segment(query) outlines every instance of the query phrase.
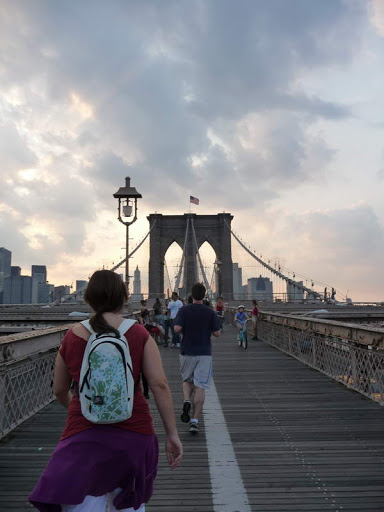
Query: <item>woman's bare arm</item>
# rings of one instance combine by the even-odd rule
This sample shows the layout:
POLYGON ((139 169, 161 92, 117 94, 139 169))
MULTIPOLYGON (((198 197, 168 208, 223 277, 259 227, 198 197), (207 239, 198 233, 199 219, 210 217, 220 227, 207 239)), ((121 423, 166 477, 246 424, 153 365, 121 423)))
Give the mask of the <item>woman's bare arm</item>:
POLYGON ((59 352, 56 359, 54 375, 54 393, 56 397, 60 404, 67 408, 68 408, 72 397, 70 390, 72 379, 69 373, 66 365, 62 357, 59 352))
POLYGON ((163 368, 161 357, 157 346, 151 335, 144 348, 143 367, 143 372, 148 382, 150 388, 154 396, 156 404, 162 420, 167 437, 166 446, 166 453, 168 462, 173 470, 180 462, 183 454, 183 449, 177 431, 174 410, 173 400, 163 368))

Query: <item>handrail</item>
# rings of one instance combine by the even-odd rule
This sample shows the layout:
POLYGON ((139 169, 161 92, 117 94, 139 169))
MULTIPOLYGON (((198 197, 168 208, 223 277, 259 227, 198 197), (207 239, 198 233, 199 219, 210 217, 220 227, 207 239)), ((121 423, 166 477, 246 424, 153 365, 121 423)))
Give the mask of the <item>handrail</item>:
MULTIPOLYGON (((260 319, 274 324, 302 330, 304 332, 325 336, 329 336, 360 345, 365 347, 370 346, 379 350, 384 350, 384 331, 369 327, 364 327, 344 322, 316 318, 309 316, 303 316, 287 315, 265 311, 259 311, 260 319)), ((235 312, 238 308, 227 307, 227 310, 235 312)), ((247 313, 253 310, 246 309, 247 313)))
MULTIPOLYGON (((68 325, 13 335, 5 336, 0 340, 0 354, 3 358, 0 365, 0 439, 27 419, 54 400, 53 389, 53 376, 55 361, 58 349, 65 334, 74 322, 68 325)), ((137 316, 141 311, 137 311, 127 316, 137 316)))
MULTIPOLYGON (((259 339, 284 352, 351 389, 355 390, 384 406, 384 331, 340 322, 305 317, 301 317, 261 311, 257 321, 257 335, 259 339)), ((249 334, 253 334, 253 325, 248 327, 249 334)), ((234 314, 235 308, 226 308, 234 314)))

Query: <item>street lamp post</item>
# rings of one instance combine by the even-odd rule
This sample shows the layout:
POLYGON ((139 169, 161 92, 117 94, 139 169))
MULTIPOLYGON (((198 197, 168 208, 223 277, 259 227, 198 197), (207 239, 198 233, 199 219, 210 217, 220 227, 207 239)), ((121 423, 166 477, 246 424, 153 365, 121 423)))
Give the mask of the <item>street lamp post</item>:
POLYGON ((137 199, 143 197, 135 188, 130 186, 130 177, 125 177, 126 182, 125 187, 120 187, 118 191, 113 196, 118 199, 118 220, 126 226, 126 255, 125 264, 126 262, 125 271, 125 284, 129 298, 129 226, 133 224, 137 219, 137 199), (131 218, 133 214, 133 219, 129 221, 122 218, 131 218))

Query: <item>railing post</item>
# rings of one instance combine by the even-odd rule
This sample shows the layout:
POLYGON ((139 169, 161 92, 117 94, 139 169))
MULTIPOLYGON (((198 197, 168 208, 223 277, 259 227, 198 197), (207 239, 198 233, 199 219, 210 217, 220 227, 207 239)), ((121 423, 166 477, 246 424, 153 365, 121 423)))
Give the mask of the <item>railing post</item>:
POLYGON ((291 355, 292 353, 292 342, 291 329, 288 328, 288 350, 291 355))
POLYGON ((316 340, 314 337, 312 340, 312 345, 311 343, 312 349, 312 366, 316 368, 317 359, 316 348, 316 340))
POLYGON ((2 436, 2 432, 4 431, 5 425, 5 382, 6 374, 2 374, 1 376, 0 374, 0 439, 2 436))
POLYGON ((351 346, 350 348, 351 358, 351 366, 352 386, 350 387, 353 387, 358 390, 358 380, 357 361, 355 347, 351 346))

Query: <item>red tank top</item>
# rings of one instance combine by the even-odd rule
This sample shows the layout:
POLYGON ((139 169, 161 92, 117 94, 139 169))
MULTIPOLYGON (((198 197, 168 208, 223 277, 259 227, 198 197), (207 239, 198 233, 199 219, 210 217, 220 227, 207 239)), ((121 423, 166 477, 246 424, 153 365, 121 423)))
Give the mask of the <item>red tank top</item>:
MULTIPOLYGON (((154 432, 152 420, 147 402, 143 395, 139 382, 142 369, 143 351, 149 336, 148 332, 141 324, 134 324, 125 335, 129 346, 133 368, 133 375, 135 383, 138 384, 134 397, 134 403, 132 416, 127 420, 112 425, 114 426, 143 434, 153 434, 154 432)), ((59 352, 67 366, 69 373, 77 385, 79 383, 80 373, 83 356, 87 341, 73 333, 71 328, 63 338, 59 352)), ((61 440, 79 432, 89 429, 96 425, 89 421, 82 415, 79 399, 76 393, 75 393, 70 403, 64 431, 61 437, 61 440)))

